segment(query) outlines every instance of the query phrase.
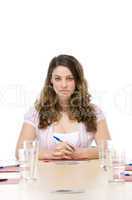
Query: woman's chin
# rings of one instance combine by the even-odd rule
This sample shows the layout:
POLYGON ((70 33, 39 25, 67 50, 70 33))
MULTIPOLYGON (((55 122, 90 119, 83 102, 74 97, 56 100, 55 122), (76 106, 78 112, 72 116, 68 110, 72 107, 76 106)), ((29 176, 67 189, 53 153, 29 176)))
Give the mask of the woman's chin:
POLYGON ((61 95, 63 94, 59 95, 58 96, 61 101, 65 101, 69 99, 70 97, 70 95, 63 95, 65 94, 61 95))

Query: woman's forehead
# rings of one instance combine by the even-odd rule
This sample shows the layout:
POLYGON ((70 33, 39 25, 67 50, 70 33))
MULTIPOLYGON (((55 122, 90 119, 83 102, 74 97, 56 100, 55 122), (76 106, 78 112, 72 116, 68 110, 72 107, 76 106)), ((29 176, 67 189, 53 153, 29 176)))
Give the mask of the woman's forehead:
POLYGON ((58 66, 54 69, 52 74, 55 75, 62 76, 64 76, 67 75, 65 76, 72 75, 72 73, 68 68, 68 67, 60 65, 61 66, 58 66))

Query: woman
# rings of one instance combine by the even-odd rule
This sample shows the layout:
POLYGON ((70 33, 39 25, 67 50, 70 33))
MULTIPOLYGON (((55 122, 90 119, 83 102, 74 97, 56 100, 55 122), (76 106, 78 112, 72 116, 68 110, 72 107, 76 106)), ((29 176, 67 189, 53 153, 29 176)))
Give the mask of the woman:
POLYGON ((90 102, 90 95, 87 88, 87 84, 84 76, 83 69, 81 65, 78 60, 74 57, 69 55, 60 55, 53 58, 50 63, 45 84, 43 88, 39 99, 35 103, 34 107, 32 108, 26 113, 24 122, 17 144, 16 151, 16 155, 18 158, 18 150, 21 144, 25 140, 29 140, 33 139, 38 138, 40 146, 39 155, 39 159, 94 159, 98 158, 98 152, 97 148, 89 147, 94 139, 96 143, 100 140, 110 139, 110 137, 105 118, 101 110, 90 102))

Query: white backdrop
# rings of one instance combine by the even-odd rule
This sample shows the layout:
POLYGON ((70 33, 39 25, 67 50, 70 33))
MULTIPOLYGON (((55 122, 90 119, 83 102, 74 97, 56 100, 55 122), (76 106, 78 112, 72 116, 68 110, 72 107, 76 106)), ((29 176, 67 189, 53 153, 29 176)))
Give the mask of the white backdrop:
POLYGON ((93 102, 97 103, 103 110, 106 116, 109 128, 112 136, 118 143, 122 141, 129 147, 131 143, 132 135, 132 81, 131 75, 132 57, 132 11, 131 0, 113 0, 109 1, 105 0, 54 0, 22 0, 4 0, 0 2, 0 159, 14 158, 14 152, 16 143, 21 127, 23 120, 23 116, 29 106, 33 104, 41 89, 46 75, 48 64, 52 57, 59 54, 71 54, 79 59, 84 67, 85 73, 93 98, 93 102))

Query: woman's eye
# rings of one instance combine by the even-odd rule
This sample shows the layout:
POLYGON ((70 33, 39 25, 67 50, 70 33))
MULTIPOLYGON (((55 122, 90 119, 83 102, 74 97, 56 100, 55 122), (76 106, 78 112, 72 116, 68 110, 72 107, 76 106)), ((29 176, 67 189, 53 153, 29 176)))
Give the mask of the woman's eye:
POLYGON ((60 80, 60 78, 55 78, 55 80, 60 80))
POLYGON ((74 80, 74 78, 72 77, 70 77, 66 79, 70 80, 74 80))
MULTIPOLYGON (((74 78, 73 77, 70 77, 66 78, 66 80, 74 80, 74 78)), ((61 78, 57 77, 54 79, 57 81, 61 80, 61 78)))

